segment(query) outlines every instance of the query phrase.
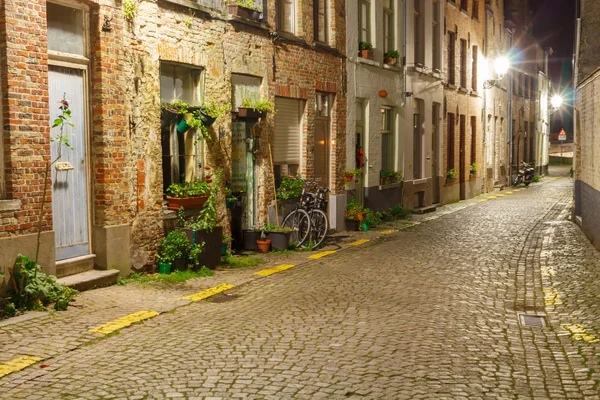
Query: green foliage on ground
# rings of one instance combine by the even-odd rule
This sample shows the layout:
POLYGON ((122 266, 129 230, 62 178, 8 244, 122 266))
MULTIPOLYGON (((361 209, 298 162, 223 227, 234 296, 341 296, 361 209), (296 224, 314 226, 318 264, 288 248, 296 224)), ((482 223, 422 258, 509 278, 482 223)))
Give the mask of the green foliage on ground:
POLYGON ((532 179, 533 180, 531 181, 536 183, 541 181, 541 180, 540 176, 536 175, 534 175, 532 179))
POLYGON ((221 263, 218 265, 222 267, 233 268, 238 268, 253 267, 265 263, 266 261, 255 257, 245 256, 237 256, 229 255, 222 258, 221 263))
POLYGON ((178 284, 183 283, 190 279, 201 277, 213 276, 215 272, 205 267, 203 267, 196 271, 192 270, 175 271, 170 274, 144 274, 134 273, 128 278, 118 280, 117 284, 123 286, 132 283, 153 283, 155 282, 169 284, 178 284))

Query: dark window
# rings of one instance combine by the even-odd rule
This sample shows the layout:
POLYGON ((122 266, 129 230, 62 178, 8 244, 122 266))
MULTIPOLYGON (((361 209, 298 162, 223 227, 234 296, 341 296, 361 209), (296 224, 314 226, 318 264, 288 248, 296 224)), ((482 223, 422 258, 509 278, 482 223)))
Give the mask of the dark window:
POLYGON ((314 32, 315 40, 320 42, 327 43, 329 38, 328 37, 329 30, 328 17, 328 0, 314 0, 314 32))
POLYGON ((477 148, 476 150, 477 136, 477 117, 473 116, 471 118, 471 165, 477 162, 476 158, 476 154, 477 148))
POLYGON ((460 7, 461 11, 468 13, 468 0, 459 0, 460 2, 460 7))
POLYGON ((472 51, 472 89, 477 92, 477 87, 478 81, 477 77, 478 67, 477 63, 478 59, 478 48, 477 46, 473 46, 472 51))
POLYGON ((454 145, 455 137, 455 117, 453 113, 448 113, 447 118, 447 170, 453 169, 455 164, 454 161, 454 153, 455 143, 454 145))
POLYGON ((456 84, 455 69, 456 71, 455 62, 455 32, 449 32, 448 35, 448 83, 454 85, 456 84))
POLYGON ((473 2, 472 9, 472 18, 475 19, 479 19, 479 2, 478 0, 474 0, 473 2))
POLYGON ((467 41, 463 39, 461 39, 460 58, 460 66, 461 70, 460 79, 460 86, 464 88, 468 87, 467 86, 467 41))

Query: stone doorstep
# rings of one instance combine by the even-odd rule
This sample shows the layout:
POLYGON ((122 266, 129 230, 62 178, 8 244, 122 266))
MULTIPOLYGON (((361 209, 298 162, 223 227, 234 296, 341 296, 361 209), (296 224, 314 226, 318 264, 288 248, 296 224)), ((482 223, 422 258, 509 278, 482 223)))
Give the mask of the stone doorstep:
POLYGON ((112 270, 91 270, 57 279, 57 281, 63 285, 77 290, 82 291, 105 286, 113 285, 117 282, 119 275, 119 270, 114 269, 112 270))
POLYGON ((436 210, 439 205, 440 204, 432 204, 434 205, 424 207, 420 207, 414 208, 414 209, 410 211, 415 214, 423 214, 430 213, 436 211, 436 210))
POLYGON ((78 257, 62 260, 56 262, 56 276, 59 278, 77 274, 94 269, 94 263, 96 256, 95 254, 91 254, 78 257))

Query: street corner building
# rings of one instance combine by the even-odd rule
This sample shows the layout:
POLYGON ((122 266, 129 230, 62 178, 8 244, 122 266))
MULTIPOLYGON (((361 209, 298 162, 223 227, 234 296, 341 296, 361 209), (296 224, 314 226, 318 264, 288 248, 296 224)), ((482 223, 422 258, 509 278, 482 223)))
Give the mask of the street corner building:
POLYGON ((226 208, 222 190, 217 206, 218 219, 222 226, 259 227, 268 220, 267 208, 274 202, 274 187, 284 176, 299 174, 333 190, 330 199, 331 227, 336 228, 336 216, 346 203, 342 175, 346 154, 346 31, 343 1, 257 0, 252 10, 219 0, 101 1, 5 1, 0 7, 0 43, 3 134, 0 143, 0 262, 3 273, 20 252, 34 258, 37 227, 45 184, 42 176, 47 164, 61 153, 60 162, 52 166, 43 218, 39 264, 49 273, 61 277, 93 269, 117 269, 122 277, 153 266, 156 243, 176 218, 176 212, 166 208, 165 191, 171 183, 214 180, 218 169, 223 173, 222 189, 227 187, 238 200, 234 211, 226 208), (180 129, 189 114, 173 112, 173 104, 191 111, 207 103, 228 110, 206 129, 180 129), (63 95, 69 100, 74 126, 66 129, 72 150, 50 140, 57 132, 50 123, 59 116, 63 95), (258 115, 244 111, 244 101, 272 104, 272 110, 258 115))
POLYGON ((600 171, 597 166, 600 143, 598 139, 598 132, 600 109, 600 99, 597 94, 600 89, 600 39, 597 33, 597 27, 600 20, 600 4, 596 1, 580 0, 577 12, 575 62, 574 76, 576 93, 575 100, 575 138, 574 171, 575 186, 574 201, 575 205, 574 212, 575 220, 596 248, 600 249, 600 171))

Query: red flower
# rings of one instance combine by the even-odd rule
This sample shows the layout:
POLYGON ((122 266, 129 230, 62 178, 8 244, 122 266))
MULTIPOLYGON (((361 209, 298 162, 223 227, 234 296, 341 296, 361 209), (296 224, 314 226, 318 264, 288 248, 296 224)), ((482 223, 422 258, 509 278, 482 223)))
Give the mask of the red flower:
POLYGON ((66 107, 69 107, 68 101, 65 99, 63 99, 59 102, 66 107))

